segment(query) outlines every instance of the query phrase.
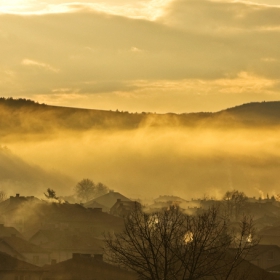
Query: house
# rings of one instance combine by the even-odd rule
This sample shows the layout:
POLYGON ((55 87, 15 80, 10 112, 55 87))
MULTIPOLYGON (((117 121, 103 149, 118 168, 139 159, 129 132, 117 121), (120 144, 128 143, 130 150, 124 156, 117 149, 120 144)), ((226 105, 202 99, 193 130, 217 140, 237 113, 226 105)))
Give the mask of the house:
POLYGON ((114 280, 118 279, 123 280, 137 280, 136 274, 132 272, 127 271, 115 266, 109 264, 103 261, 103 256, 99 254, 92 257, 90 254, 73 254, 72 258, 68 260, 49 266, 46 268, 48 271, 44 273, 43 280, 94 280, 114 280))
MULTIPOLYGON (((120 231, 123 226, 123 219, 103 212, 101 208, 86 208, 79 204, 59 203, 42 201, 40 200, 35 199, 31 200, 28 200, 24 202, 16 204, 16 207, 11 208, 7 207, 3 213, 2 211, 2 217, 4 216, 7 226, 13 226, 23 234, 28 239, 41 229, 51 229, 70 230, 78 232, 89 232, 95 237, 100 236, 106 231, 120 231)), ((15 199, 21 201, 21 196, 15 199)))
POLYGON ((124 217, 128 215, 130 212, 134 210, 137 205, 141 206, 140 205, 140 203, 136 201, 122 201, 121 199, 117 199, 117 202, 112 206, 110 210, 110 214, 116 216, 120 217, 124 217))
POLYGON ((43 273, 44 271, 40 268, 34 265, 28 263, 24 261, 19 260, 5 253, 0 252, 0 279, 3 280, 19 280, 23 279, 34 280, 42 280, 43 273))
MULTIPOLYGON (((106 280, 134 280, 138 279, 136 274, 132 272, 124 270, 116 266, 114 266, 103 261, 103 256, 99 254, 92 256, 89 254, 73 254, 72 258, 66 261, 55 264, 45 267, 45 272, 43 276, 43 280, 106 280)), ((243 260, 238 267, 232 270, 228 280, 244 279, 251 280, 275 280, 274 275, 252 264, 247 261, 243 260)), ((210 280, 225 280, 224 275, 220 276, 216 275, 214 276, 209 276, 202 279, 210 280)))
MULTIPOLYGON (((250 280, 274 280, 279 279, 276 275, 265 270, 245 260, 242 260, 236 268, 232 270, 228 279, 229 280, 235 280, 239 279, 239 280, 243 279, 250 280)), ((224 278, 219 278, 214 277, 210 278, 205 278, 208 280, 218 280, 216 279, 224 280, 224 278)))
POLYGON ((275 278, 280 279, 280 265, 275 265, 277 266, 273 266, 266 269, 266 271, 270 273, 270 274, 275 276, 275 278))
POLYGON ((103 240, 98 239, 93 237, 91 234, 82 232, 67 230, 60 230, 39 230, 32 238, 31 236, 30 242, 38 245, 51 253, 51 259, 59 262, 72 258, 73 253, 88 254, 92 255, 95 254, 102 254, 104 245, 103 240))
POLYGON ((158 198, 154 199, 154 203, 161 203, 172 202, 176 204, 179 204, 185 202, 189 202, 177 196, 167 195, 160 195, 158 198))
POLYGON ((267 268, 275 266, 280 265, 280 247, 279 247, 275 245, 259 245, 261 244, 257 245, 253 248, 245 259, 249 261, 251 263, 263 269, 267 269, 267 268))
POLYGON ((8 237, 4 237, 0 238, 0 252, 3 252, 8 254, 20 260, 28 262, 35 265, 42 266, 50 263, 50 253, 46 250, 40 247, 20 238, 15 236, 12 236, 8 237))
POLYGON ((117 192, 111 191, 110 192, 94 199, 84 204, 85 207, 91 207, 92 203, 96 203, 103 205, 108 209, 112 209, 110 208, 115 204, 118 199, 120 199, 123 201, 129 201, 131 200, 121 194, 117 192))
POLYGON ((0 224, 0 239, 1 237, 16 236, 22 238, 23 238, 22 234, 17 230, 13 227, 7 227, 3 225, 5 224, 0 224))
POLYGON ((4 224, 9 227, 13 227, 21 233, 24 233, 28 227, 30 222, 33 218, 34 214, 37 215, 32 211, 28 211, 28 209, 34 208, 38 204, 43 203, 47 203, 33 196, 20 196, 20 194, 16 194, 16 196, 10 196, 10 198, 0 203, 0 222, 4 224), (23 211, 26 209, 27 211, 23 211))
POLYGON ((259 232, 260 240, 260 244, 267 245, 275 245, 280 246, 280 226, 272 226, 270 227, 266 227, 259 232))
POLYGON ((85 207, 91 209, 102 209, 103 212, 107 212, 107 214, 110 210, 110 208, 97 202, 97 201, 92 200, 89 202, 84 204, 85 207))

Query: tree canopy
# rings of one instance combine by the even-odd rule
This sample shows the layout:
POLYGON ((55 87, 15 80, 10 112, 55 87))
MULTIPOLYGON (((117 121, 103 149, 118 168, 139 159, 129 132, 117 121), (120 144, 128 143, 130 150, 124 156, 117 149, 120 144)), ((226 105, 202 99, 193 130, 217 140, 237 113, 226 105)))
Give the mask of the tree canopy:
POLYGON ((109 188, 105 185, 99 182, 100 183, 95 184, 92 180, 88 179, 84 179, 77 183, 77 184, 74 189, 76 195, 81 201, 86 202, 96 197, 100 196, 109 192, 109 188))
POLYGON ((45 198, 52 199, 58 200, 58 198, 56 195, 56 192, 52 189, 48 188, 47 190, 47 194, 45 193, 43 194, 47 197, 45 198))

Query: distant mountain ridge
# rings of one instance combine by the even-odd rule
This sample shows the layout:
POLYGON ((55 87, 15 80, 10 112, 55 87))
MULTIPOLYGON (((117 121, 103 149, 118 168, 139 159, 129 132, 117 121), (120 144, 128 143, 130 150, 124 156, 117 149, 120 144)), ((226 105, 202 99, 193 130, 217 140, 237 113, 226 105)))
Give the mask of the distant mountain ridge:
POLYGON ((152 113, 134 113, 115 111, 110 111, 91 109, 84 109, 53 106, 37 103, 31 100, 22 99, 4 98, 0 98, 0 137, 7 136, 7 132, 14 134, 30 133, 34 134, 49 133, 62 129, 67 130, 81 131, 92 129, 108 129, 127 130, 136 129, 142 127, 176 127, 180 126, 193 127, 209 126, 220 127, 241 127, 280 125, 280 101, 268 102, 253 102, 230 108, 217 112, 206 112, 175 114, 175 113, 158 114, 152 113))

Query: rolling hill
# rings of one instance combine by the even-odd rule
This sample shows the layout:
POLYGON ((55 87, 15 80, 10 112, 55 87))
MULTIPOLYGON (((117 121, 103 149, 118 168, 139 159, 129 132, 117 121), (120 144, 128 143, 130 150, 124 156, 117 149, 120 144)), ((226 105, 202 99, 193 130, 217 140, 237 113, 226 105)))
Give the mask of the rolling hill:
POLYGON ((43 104, 39 104, 32 101, 23 99, 0 98, 0 137, 5 137, 12 134, 33 134, 38 135, 47 133, 50 134, 61 130, 74 131, 84 131, 94 129, 104 130, 108 129, 119 130, 131 130, 143 127, 158 127, 162 126, 167 127, 176 127, 180 126, 193 127, 222 127, 226 128, 243 127, 250 127, 277 126, 280 124, 280 101, 271 102, 251 103, 245 104, 214 113, 205 112, 195 113, 176 114, 172 113, 163 114, 145 113, 132 113, 126 112, 71 108, 51 106, 43 104))

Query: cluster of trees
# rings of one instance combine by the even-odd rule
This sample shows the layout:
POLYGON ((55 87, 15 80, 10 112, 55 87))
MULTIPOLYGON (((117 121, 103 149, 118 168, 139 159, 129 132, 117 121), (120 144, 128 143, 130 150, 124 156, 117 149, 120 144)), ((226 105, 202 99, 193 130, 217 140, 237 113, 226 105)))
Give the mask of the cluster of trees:
POLYGON ((39 103, 32 100, 31 99, 21 98, 16 99, 12 97, 7 98, 1 97, 0 98, 0 104, 5 104, 5 105, 18 107, 23 106, 43 105, 46 105, 44 104, 39 104, 39 103))
MULTIPOLYGON (((79 181, 75 187, 74 188, 74 195, 82 202, 86 202, 97 197, 107 193, 110 191, 108 187, 102 183, 94 183, 92 180, 88 179, 84 179, 80 181, 79 181)), ((59 202, 61 201, 61 197, 58 197, 55 190, 48 188, 46 193, 44 193, 45 197, 49 199, 56 200, 59 202)), ((1 192, 0 194, 0 200, 1 198, 1 192)))
POLYGON ((233 218, 238 219, 238 218, 244 211, 245 206, 247 201, 248 201, 248 197, 244 194, 246 193, 237 190, 233 190, 231 191, 227 191, 223 197, 223 198, 226 214, 233 218))
POLYGON ((107 193, 109 192, 109 188, 105 185, 104 184, 99 182, 100 183, 95 184, 92 180, 88 179, 84 179, 77 183, 74 190, 75 191, 75 195, 83 202, 86 202, 97 197, 107 193))
POLYGON ((166 280, 220 279, 243 279, 241 275, 236 275, 241 272, 236 268, 242 263, 243 259, 249 252, 257 242, 254 238, 254 233, 253 222, 251 218, 244 216, 240 221, 237 227, 233 227, 228 218, 220 213, 225 213, 216 206, 195 215, 189 215, 184 213, 177 207, 172 207, 156 212, 150 213, 146 213, 142 206, 136 205, 134 211, 125 219, 124 230, 120 233, 106 235, 106 243, 107 257, 114 263, 134 271, 138 274, 139 279, 166 280))

